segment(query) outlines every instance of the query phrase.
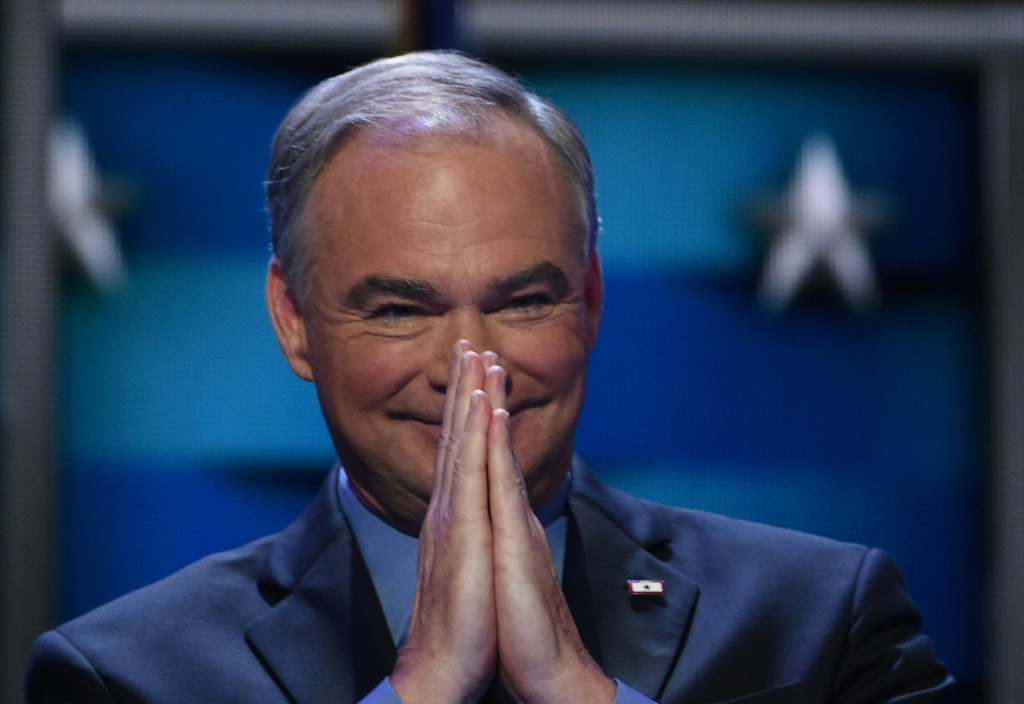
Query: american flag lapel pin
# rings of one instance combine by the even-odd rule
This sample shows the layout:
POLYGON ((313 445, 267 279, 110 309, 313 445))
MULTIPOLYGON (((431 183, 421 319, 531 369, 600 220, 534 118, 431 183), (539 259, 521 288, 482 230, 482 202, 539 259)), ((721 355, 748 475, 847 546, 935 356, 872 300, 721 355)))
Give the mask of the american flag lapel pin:
POLYGON ((665 587, 665 582, 662 580, 646 580, 640 579, 638 580, 627 580, 627 587, 631 596, 644 596, 648 595, 657 596, 664 596, 666 592, 665 587))

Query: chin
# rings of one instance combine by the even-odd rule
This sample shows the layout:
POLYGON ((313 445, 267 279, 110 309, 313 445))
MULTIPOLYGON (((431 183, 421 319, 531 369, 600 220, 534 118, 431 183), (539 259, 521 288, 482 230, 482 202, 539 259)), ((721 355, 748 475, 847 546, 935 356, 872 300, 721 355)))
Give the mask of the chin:
POLYGON ((560 474, 562 470, 568 470, 567 464, 571 461, 571 445, 568 450, 564 450, 559 447, 546 446, 539 442, 531 442, 530 438, 526 438, 520 443, 515 443, 522 448, 529 448, 529 451, 516 451, 517 460, 531 495, 538 485, 543 484, 545 479, 560 474))

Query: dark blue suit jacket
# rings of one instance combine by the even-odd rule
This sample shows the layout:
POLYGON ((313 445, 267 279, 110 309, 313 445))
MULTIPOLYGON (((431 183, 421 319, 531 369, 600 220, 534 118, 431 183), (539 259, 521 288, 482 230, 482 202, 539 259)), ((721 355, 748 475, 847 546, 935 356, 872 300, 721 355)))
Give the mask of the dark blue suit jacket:
MULTIPOLYGON (((944 700, 954 683, 919 630, 920 619, 893 560, 883 552, 697 511, 676 509, 643 502, 602 486, 582 463, 576 462, 570 505, 563 587, 584 643, 607 673, 657 701, 699 704, 733 701, 754 704, 810 702, 930 702, 944 700), (631 597, 625 589, 626 579, 664 579, 665 597, 631 597)), ((310 508, 286 530, 228 553, 212 555, 157 583, 130 594, 41 636, 33 649, 27 676, 28 702, 160 702, 345 703, 357 701, 389 673, 397 655, 369 576, 337 499, 335 470, 310 508)))

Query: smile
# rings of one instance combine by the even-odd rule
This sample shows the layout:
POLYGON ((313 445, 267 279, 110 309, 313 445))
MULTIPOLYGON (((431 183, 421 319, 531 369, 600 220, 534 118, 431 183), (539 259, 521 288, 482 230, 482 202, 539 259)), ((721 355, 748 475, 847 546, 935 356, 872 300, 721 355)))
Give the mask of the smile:
MULTIPOLYGON (((442 416, 434 416, 405 411, 387 411, 387 417, 392 420, 411 422, 429 428, 437 428, 439 434, 442 423, 442 416)), ((549 399, 528 399, 528 400, 515 404, 509 410, 509 415, 513 420, 524 411, 545 406, 549 403, 549 399)))

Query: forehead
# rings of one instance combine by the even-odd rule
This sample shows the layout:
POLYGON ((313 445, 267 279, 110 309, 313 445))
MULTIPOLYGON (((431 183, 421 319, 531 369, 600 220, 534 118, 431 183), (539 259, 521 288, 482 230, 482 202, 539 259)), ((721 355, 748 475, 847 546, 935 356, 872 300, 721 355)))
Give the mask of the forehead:
POLYGON ((565 267, 582 266, 580 251, 582 237, 565 176, 549 145, 532 128, 507 119, 487 130, 464 134, 426 132, 420 135, 367 132, 355 134, 328 162, 312 191, 308 205, 309 223, 316 241, 313 263, 317 281, 358 279, 374 273, 435 278, 497 277, 547 259, 565 267))

